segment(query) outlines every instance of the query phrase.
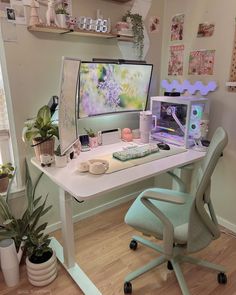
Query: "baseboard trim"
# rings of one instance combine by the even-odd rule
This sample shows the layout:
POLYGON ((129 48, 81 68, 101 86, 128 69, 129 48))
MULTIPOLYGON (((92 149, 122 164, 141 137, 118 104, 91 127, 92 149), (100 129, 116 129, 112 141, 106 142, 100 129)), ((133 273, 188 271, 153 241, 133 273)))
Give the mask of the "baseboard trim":
POLYGON ((236 224, 234 224, 228 221, 221 217, 217 216, 218 223, 222 226, 231 231, 235 233, 236 233, 236 224))
MULTIPOLYGON (((136 191, 136 192, 129 194, 111 201, 98 206, 85 211, 80 213, 73 216, 73 223, 79 222, 78 221, 89 217, 102 212, 106 210, 119 205, 133 199, 137 197, 137 195, 141 193, 141 191, 136 191)), ((60 221, 49 225, 48 225, 45 231, 45 233, 50 233, 59 229, 61 229, 61 223, 60 221)))

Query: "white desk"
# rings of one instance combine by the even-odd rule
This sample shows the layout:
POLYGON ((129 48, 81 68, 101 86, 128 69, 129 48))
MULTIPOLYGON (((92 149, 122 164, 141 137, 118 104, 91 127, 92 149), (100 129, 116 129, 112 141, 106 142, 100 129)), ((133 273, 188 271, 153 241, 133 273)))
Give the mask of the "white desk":
POLYGON ((74 240, 72 217, 72 196, 79 200, 85 200, 97 197, 105 193, 154 176, 184 165, 197 161, 204 157, 204 153, 192 150, 182 153, 164 158, 123 170, 109 174, 97 175, 92 175, 88 173, 81 173, 77 170, 78 162, 93 158, 97 158, 101 155, 111 153, 118 150, 123 146, 130 145, 127 143, 122 142, 105 146, 101 146, 88 152, 82 152, 79 156, 68 163, 67 167, 63 168, 49 167, 41 167, 40 163, 33 157, 32 163, 40 170, 46 174, 53 182, 59 186, 60 211, 60 215, 62 223, 63 248, 56 239, 53 239, 51 245, 55 250, 58 258, 74 280, 86 295, 101 295, 101 293, 92 282, 75 261, 74 240))

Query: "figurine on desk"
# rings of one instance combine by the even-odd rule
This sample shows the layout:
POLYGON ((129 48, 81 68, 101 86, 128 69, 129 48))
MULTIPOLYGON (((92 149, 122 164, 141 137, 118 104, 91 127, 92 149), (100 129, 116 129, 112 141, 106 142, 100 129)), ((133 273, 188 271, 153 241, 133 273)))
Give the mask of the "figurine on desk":
POLYGON ((130 142, 133 140, 133 137, 131 129, 127 128, 123 128, 125 129, 122 129, 121 138, 123 141, 130 142))

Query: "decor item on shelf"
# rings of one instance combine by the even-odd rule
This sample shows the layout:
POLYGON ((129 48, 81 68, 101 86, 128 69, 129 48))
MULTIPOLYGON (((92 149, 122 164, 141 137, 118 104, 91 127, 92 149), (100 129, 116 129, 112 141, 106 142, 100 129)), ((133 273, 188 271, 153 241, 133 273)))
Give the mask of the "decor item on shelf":
POLYGON ((58 22, 56 16, 55 8, 56 2, 55 0, 48 0, 48 7, 46 13, 46 25, 49 26, 53 25, 59 27, 60 27, 58 22))
POLYGON ((20 263, 23 252, 24 241, 22 241, 17 254, 14 239, 10 238, 0 241, 0 257, 1 267, 6 284, 8 287, 12 287, 16 286, 19 282, 19 263, 20 263))
POLYGON ((65 5, 64 7, 64 3, 60 3, 62 4, 57 8, 55 12, 56 14, 57 21, 60 28, 65 28, 69 27, 67 25, 67 18, 69 15, 67 11, 65 5))
POLYGON ((6 163, 4 164, 0 164, 0 193, 2 193, 6 192, 8 188, 9 180, 10 179, 13 177, 14 172, 14 168, 11 163, 6 163))
POLYGON ((132 29, 134 37, 134 43, 136 48, 138 52, 138 58, 141 60, 143 56, 144 40, 144 29, 142 17, 140 14, 136 13, 131 13, 131 11, 129 9, 123 17, 122 16, 122 21, 133 24, 132 25, 132 29))
POLYGON ((57 148, 54 152, 55 163, 56 167, 61 168, 66 166, 67 164, 67 158, 68 158, 66 154, 61 154, 61 149, 59 144, 57 148))
POLYGON ((57 274, 57 259, 55 253, 49 245, 51 240, 48 235, 44 235, 41 230, 40 233, 34 230, 28 237, 25 244, 26 254, 27 256, 26 261, 26 265, 29 283, 30 282, 32 285, 42 287, 40 286, 45 286, 49 284, 56 278, 57 274))
POLYGON ((92 129, 93 128, 88 129, 84 128, 84 129, 89 137, 89 144, 90 148, 94 148, 98 146, 98 138, 96 134, 92 129))
POLYGON ((39 18, 38 12, 39 6, 39 2, 36 0, 31 0, 30 7, 30 13, 29 22, 29 26, 34 26, 39 24, 42 23, 40 19, 39 18))
POLYGON ((53 156, 54 154, 54 145, 55 137, 59 138, 58 131, 58 126, 54 124, 51 115, 50 107, 46 105, 40 108, 35 119, 29 120, 25 123, 25 127, 23 129, 23 140, 33 141, 32 147, 34 147, 37 160, 40 161, 40 155, 47 154, 53 156))

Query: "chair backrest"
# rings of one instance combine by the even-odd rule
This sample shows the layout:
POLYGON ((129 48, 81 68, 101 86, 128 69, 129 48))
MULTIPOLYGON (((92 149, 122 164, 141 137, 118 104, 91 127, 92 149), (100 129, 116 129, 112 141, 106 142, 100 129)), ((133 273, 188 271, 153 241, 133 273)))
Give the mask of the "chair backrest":
POLYGON ((226 131, 222 127, 218 127, 214 134, 207 152, 206 155, 199 166, 198 166, 194 172, 194 176, 192 193, 195 197, 191 210, 190 215, 188 233, 188 252, 193 252, 198 251, 203 248, 207 246, 212 240, 218 238, 220 234, 216 217, 211 203, 210 196, 210 190, 211 178, 217 163, 228 141, 228 137, 226 131), (208 212, 206 209, 206 204, 208 208, 208 212))

